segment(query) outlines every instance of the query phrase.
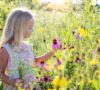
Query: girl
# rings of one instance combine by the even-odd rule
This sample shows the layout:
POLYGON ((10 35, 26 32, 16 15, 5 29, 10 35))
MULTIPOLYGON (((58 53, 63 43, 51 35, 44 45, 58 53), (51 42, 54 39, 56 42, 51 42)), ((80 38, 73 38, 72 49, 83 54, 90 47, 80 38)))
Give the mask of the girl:
POLYGON ((3 36, 1 40, 0 47, 0 78, 2 81, 4 85, 4 90, 17 90, 17 88, 16 84, 19 82, 23 84, 27 83, 27 85, 28 85, 30 81, 36 81, 34 74, 32 70, 32 63, 36 63, 40 60, 42 60, 44 61, 49 59, 54 53, 59 47, 55 49, 53 49, 49 52, 39 57, 35 57, 33 52, 31 46, 25 42, 25 39, 30 37, 29 36, 32 34, 32 29, 34 25, 34 14, 29 10, 24 9, 20 8, 12 11, 8 17, 8 18, 5 25, 3 32, 3 36), (24 71, 23 80, 21 80, 19 74, 19 70, 22 63, 23 71, 24 71), (7 73, 5 72, 6 70, 7 72, 7 73))

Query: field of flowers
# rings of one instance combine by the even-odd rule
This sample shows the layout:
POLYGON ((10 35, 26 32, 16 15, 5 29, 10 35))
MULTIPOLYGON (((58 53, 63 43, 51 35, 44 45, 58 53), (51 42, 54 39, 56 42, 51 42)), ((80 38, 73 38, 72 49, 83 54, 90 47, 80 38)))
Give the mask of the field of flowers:
MULTIPOLYGON (((38 9, 43 6, 38 6, 37 4, 37 0, 33 0, 34 5, 29 6, 30 4, 29 2, 25 2, 29 4, 26 6, 30 8, 35 12, 36 16, 36 20, 35 25, 33 28, 33 33, 31 37, 28 40, 33 47, 33 51, 36 56, 42 55, 44 53, 50 50, 51 50, 51 43, 52 45, 54 39, 59 37, 62 43, 63 50, 58 50, 53 57, 52 57, 46 62, 41 61, 39 66, 33 69, 37 78, 40 81, 31 85, 35 88, 33 90, 83 90, 100 90, 100 8, 99 8, 95 6, 91 5, 90 0, 82 0, 85 2, 82 4, 80 4, 73 8, 71 3, 70 2, 66 10, 57 9, 55 10, 52 9, 52 4, 49 8, 45 6, 41 9, 38 9)), ((5 9, 5 12, 0 13, 0 28, 2 32, 2 30, 5 20, 6 17, 10 10, 18 5, 14 6, 13 1, 11 7, 9 11, 6 6, 6 8, 2 8, 1 10, 5 9)), ((0 4, 4 5, 3 4, 0 0, 0 4)), ((0 88, 2 88, 2 84, 1 86, 0 88)))

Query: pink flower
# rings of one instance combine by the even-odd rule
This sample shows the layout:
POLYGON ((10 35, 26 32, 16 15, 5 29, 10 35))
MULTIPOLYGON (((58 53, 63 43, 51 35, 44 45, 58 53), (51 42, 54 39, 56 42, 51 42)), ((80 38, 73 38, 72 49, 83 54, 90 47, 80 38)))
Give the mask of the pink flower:
POLYGON ((55 64, 56 66, 61 65, 61 61, 58 59, 57 59, 55 64))
POLYGON ((59 38, 55 39, 53 39, 52 48, 54 49, 58 49, 62 46, 59 38))
POLYGON ((92 54, 95 55, 96 55, 96 50, 93 50, 92 54))
POLYGON ((75 36, 76 39, 79 40, 83 38, 79 35, 79 34, 78 32, 75 36))
POLYGON ((42 66, 40 67, 44 67, 45 63, 44 61, 41 61, 40 65, 42 66))

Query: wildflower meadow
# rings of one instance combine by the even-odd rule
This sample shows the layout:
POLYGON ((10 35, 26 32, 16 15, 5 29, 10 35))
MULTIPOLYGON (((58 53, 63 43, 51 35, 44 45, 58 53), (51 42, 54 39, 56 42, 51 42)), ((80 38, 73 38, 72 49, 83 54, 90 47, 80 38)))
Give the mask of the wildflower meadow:
MULTIPOLYGON (((47 52, 53 48, 51 47, 56 47, 60 39, 60 46, 63 50, 58 50, 55 54, 55 55, 45 62, 41 60, 40 59, 39 65, 34 65, 32 71, 35 75, 38 80, 38 82, 34 82, 30 83, 32 87, 32 90, 100 90, 100 5, 98 4, 95 5, 91 2, 94 0, 82 0, 82 2, 78 2, 75 4, 73 4, 72 0, 67 0, 62 4, 56 4, 51 2, 45 3, 39 3, 39 0, 0 0, 0 38, 5 24, 5 21, 8 15, 11 10, 17 7, 26 7, 32 10, 35 14, 35 24, 33 28, 33 32, 31 37, 27 41, 32 45, 35 56, 37 56, 42 55, 42 54, 47 52)), ((20 78, 23 78, 23 74, 24 74, 23 70, 23 66, 19 68, 20 78)), ((2 82, 0 80, 0 90, 2 90, 3 86, 2 82)), ((25 90, 20 88, 20 84, 18 90, 25 90)))

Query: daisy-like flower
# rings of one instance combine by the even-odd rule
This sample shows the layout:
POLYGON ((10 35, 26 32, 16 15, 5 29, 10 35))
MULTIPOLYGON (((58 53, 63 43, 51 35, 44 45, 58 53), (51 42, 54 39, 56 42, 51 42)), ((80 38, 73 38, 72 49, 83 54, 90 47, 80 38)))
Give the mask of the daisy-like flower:
POLYGON ((78 32, 76 35, 75 33, 75 37, 78 41, 79 40, 82 38, 78 32))
POLYGON ((82 60, 78 57, 76 57, 75 61, 76 63, 80 63, 81 61, 82 60))
POLYGON ((97 65, 98 64, 98 60, 92 60, 91 63, 93 65, 97 65))
POLYGON ((53 39, 52 48, 54 49, 58 49, 62 47, 60 46, 62 46, 59 38, 55 38, 57 39, 53 39))
POLYGON ((89 34, 88 33, 86 29, 82 27, 82 28, 79 29, 79 33, 81 37, 85 37, 89 34))
POLYGON ((66 88, 68 84, 68 82, 66 78, 62 76, 56 76, 53 81, 52 84, 56 87, 62 88, 66 88))
POLYGON ((61 65, 61 60, 57 59, 55 63, 55 66, 61 65))

